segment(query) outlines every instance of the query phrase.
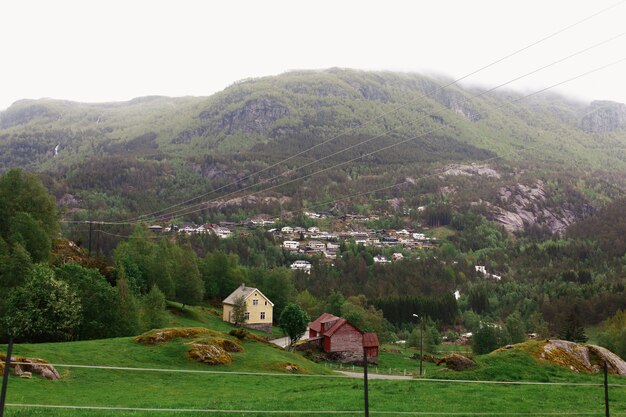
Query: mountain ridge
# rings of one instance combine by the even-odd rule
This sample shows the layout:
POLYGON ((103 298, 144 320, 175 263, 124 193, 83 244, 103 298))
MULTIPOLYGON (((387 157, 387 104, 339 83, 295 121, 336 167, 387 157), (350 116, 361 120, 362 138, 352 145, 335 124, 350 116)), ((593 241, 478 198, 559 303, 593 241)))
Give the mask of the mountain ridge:
MULTIPOLYGON (((62 191, 82 195, 82 200, 94 200, 94 192, 122 198, 125 211, 154 208, 226 186, 225 193, 243 189, 283 174, 286 169, 308 178, 296 184, 276 188, 263 194, 276 197, 291 195, 294 206, 355 190, 375 189, 405 177, 421 178, 451 163, 482 163, 486 161, 505 174, 485 201, 505 208, 498 193, 501 188, 533 187, 537 180, 544 181, 547 200, 534 205, 543 210, 559 187, 575 191, 576 209, 567 208, 567 219, 551 220, 555 224, 568 225, 588 211, 584 205, 601 203, 614 197, 606 182, 614 182, 619 190, 626 167, 626 107, 621 103, 598 101, 586 104, 549 92, 524 99, 524 95, 507 89, 486 94, 480 89, 454 85, 441 89, 452 80, 414 74, 362 71, 334 68, 327 70, 289 72, 281 75, 240 81, 209 97, 178 97, 149 96, 116 103, 79 103, 61 100, 21 100, 0 114, 0 171, 16 166, 50 175, 58 183, 57 198, 62 191), (143 188, 158 190, 156 198, 147 196, 143 188), (87 183, 85 175, 107 178, 87 183), (151 180, 137 173, 138 169, 157 177, 151 180), (102 167, 95 174, 92 165, 102 167)), ((447 193, 430 191, 426 197, 406 196, 413 203, 432 201, 447 193)), ((481 196, 484 178, 474 177, 472 184, 464 186, 481 196)), ((481 199, 467 194, 458 203, 476 203, 481 199)), ((448 187, 432 178, 425 182, 439 182, 434 188, 448 187)))

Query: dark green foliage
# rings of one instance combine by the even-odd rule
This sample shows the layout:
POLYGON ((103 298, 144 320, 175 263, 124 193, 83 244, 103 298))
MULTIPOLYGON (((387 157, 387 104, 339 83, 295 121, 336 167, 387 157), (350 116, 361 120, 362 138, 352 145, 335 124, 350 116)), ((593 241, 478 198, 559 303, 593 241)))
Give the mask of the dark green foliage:
POLYGON ((485 284, 477 284, 470 287, 469 291, 469 295, 468 299, 470 308, 477 313, 480 314, 490 311, 489 298, 489 294, 490 294, 488 286, 485 284))
POLYGON ((23 212, 18 212, 12 218, 8 233, 11 241, 18 242, 27 250, 34 262, 42 262, 47 261, 51 248, 51 239, 39 222, 36 221, 29 213, 23 212))
POLYGON ((233 321, 235 325, 240 325, 245 323, 245 314, 247 310, 245 299, 243 296, 235 298, 233 305, 232 316, 233 321))
POLYGON ((602 250, 617 257, 626 255, 626 216, 624 216, 624 209, 626 206, 626 198, 621 198, 608 205, 595 215, 588 218, 576 224, 569 228, 567 234, 574 238, 587 239, 597 241, 602 250))
POLYGON ((14 217, 20 212, 28 214, 45 232, 48 236, 51 239, 59 228, 58 223, 56 205, 54 199, 43 186, 41 182, 35 175, 24 172, 18 169, 13 169, 0 176, 0 236, 8 236, 14 217))
POLYGON ((383 311, 384 317, 392 323, 398 325, 404 323, 410 323, 415 321, 413 314, 430 317, 434 320, 446 323, 453 323, 459 314, 456 300, 452 294, 442 296, 420 297, 411 296, 382 298, 374 300, 374 304, 383 311))
POLYGON ((274 303, 274 307, 273 311, 274 317, 280 317, 283 308, 295 299, 296 293, 291 270, 282 266, 281 268, 275 268, 269 271, 256 268, 252 270, 250 276, 256 287, 262 290, 262 293, 274 303))
POLYGON ((507 317, 506 322, 506 329, 508 333, 510 343, 520 343, 526 340, 526 332, 525 327, 523 321, 519 312, 515 312, 507 317))
POLYGON ((164 327, 166 318, 165 314, 166 300, 164 295, 155 284, 153 285, 150 290, 141 300, 141 311, 140 316, 141 326, 143 330, 158 329, 164 327))
POLYGON ((239 265, 237 256, 233 254, 227 254, 221 251, 211 253, 207 253, 204 259, 200 260, 198 267, 201 274, 204 285, 205 295, 206 299, 214 299, 221 300, 225 298, 231 293, 233 288, 237 287, 241 283, 246 281, 245 271, 239 265))
POLYGON ((290 340, 290 345, 292 345, 302 337, 306 331, 310 319, 307 313, 298 305, 294 303, 290 303, 285 307, 280 315, 279 322, 281 327, 290 340))
POLYGON ((81 322, 82 314, 81 302, 76 292, 65 282, 55 278, 53 270, 42 264, 35 266, 30 276, 23 286, 14 288, 9 295, 6 311, 5 325, 9 332, 15 336, 17 340, 24 342, 39 342, 66 341, 75 338, 81 322))
POLYGON ((5 256, 4 264, 0 272, 2 287, 9 288, 21 285, 25 282, 30 274, 33 267, 32 259, 28 251, 19 243, 17 242, 13 244, 11 252, 8 256, 5 256))
POLYGON ((598 337, 598 340, 600 344, 618 355, 622 358, 626 358, 626 312, 623 310, 618 310, 615 315, 606 320, 602 327, 602 331, 598 337))
POLYGON ((118 298, 115 290, 97 270, 85 268, 77 264, 66 264, 55 270, 56 277, 65 282, 76 291, 82 306, 82 317, 77 332, 77 339, 96 339, 114 336, 113 325, 117 318, 117 306, 118 298))
POLYGON ((174 277, 175 289, 175 300, 182 303, 182 309, 187 304, 195 304, 202 301, 204 293, 204 286, 198 268, 196 255, 192 250, 190 246, 185 246, 180 249, 178 262, 174 277))
POLYGON ((489 323, 482 323, 480 327, 472 334, 472 348, 474 353, 478 355, 487 354, 494 350, 507 344, 507 335, 505 331, 503 331, 501 327, 497 325, 489 323))
POLYGON ((325 308, 326 312, 327 312, 336 316, 341 316, 342 312, 342 307, 345 302, 344 296, 339 292, 335 290, 327 297, 326 302, 325 308))
POLYGON ((561 324, 561 328, 559 332, 559 338, 561 339, 579 343, 585 343, 588 339, 585 333, 585 330, 581 320, 580 320, 578 311, 574 308, 572 308, 565 318, 564 322, 561 324))
MULTIPOLYGON (((17 243, 28 252, 30 258, 35 262, 47 262, 51 247, 51 242, 58 230, 58 222, 55 202, 53 198, 43 186, 40 180, 32 174, 26 173, 17 169, 13 169, 0 176, 0 237, 8 247, 13 247, 14 252, 17 243)), ((21 254, 16 256, 23 258, 21 254)))
POLYGON ((134 293, 129 287, 127 278, 123 267, 118 269, 118 274, 116 286, 117 294, 117 313, 114 328, 117 336, 129 336, 138 334, 140 331, 140 313, 137 299, 134 293))

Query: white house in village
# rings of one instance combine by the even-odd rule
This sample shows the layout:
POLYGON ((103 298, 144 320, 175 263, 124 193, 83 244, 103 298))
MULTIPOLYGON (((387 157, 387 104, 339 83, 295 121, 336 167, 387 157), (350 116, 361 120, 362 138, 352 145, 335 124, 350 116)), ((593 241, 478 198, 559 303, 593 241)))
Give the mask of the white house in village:
POLYGON ((293 270, 301 270, 309 274, 312 266, 311 263, 305 260, 297 260, 291 264, 290 268, 293 270))
POLYGON ((322 242, 312 240, 307 243, 307 248, 308 248, 315 251, 322 251, 326 249, 326 245, 322 242))
POLYGON ((384 264, 390 263, 390 262, 385 256, 381 255, 377 255, 373 257, 375 263, 384 264))
POLYGON ((299 242, 295 241, 288 240, 284 240, 282 246, 283 248, 289 250, 298 250, 299 248, 299 242))
POLYGON ((488 278, 492 278, 499 281, 500 279, 501 281, 501 277, 500 275, 492 274, 487 271, 485 266, 480 265, 476 265, 475 268, 476 272, 477 272, 488 278))
POLYGON ((228 228, 220 226, 214 226, 212 230, 218 237, 223 239, 231 237, 231 232, 228 228))
POLYGON ((294 232, 294 229, 292 227, 286 226, 281 228, 281 233, 290 234, 294 232))

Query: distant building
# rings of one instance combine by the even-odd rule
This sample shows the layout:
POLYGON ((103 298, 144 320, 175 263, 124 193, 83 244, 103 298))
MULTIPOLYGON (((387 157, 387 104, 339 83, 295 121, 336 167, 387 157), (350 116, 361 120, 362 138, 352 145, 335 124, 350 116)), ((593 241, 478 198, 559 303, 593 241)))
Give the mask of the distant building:
POLYGON ((297 260, 291 264, 290 267, 293 270, 301 270, 307 273, 310 273, 312 267, 311 263, 305 260, 297 260))
POLYGON ((283 248, 289 250, 298 250, 299 248, 299 242, 295 241, 288 240, 284 240, 282 246, 283 248))

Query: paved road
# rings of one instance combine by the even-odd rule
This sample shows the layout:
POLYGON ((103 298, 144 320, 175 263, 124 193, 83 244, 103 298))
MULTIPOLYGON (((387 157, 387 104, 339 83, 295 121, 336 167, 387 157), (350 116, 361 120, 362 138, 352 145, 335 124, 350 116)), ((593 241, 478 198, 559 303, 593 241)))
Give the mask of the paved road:
MULTIPOLYGON (((395 380, 411 380, 414 378, 410 376, 396 375, 392 375, 376 374, 368 373, 368 380, 371 379, 395 380)), ((340 373, 350 377, 363 379, 363 373, 356 372, 338 371, 340 373)))
POLYGON ((281 338, 270 340, 270 342, 283 348, 285 348, 288 346, 290 339, 289 341, 289 337, 285 337, 281 338))

